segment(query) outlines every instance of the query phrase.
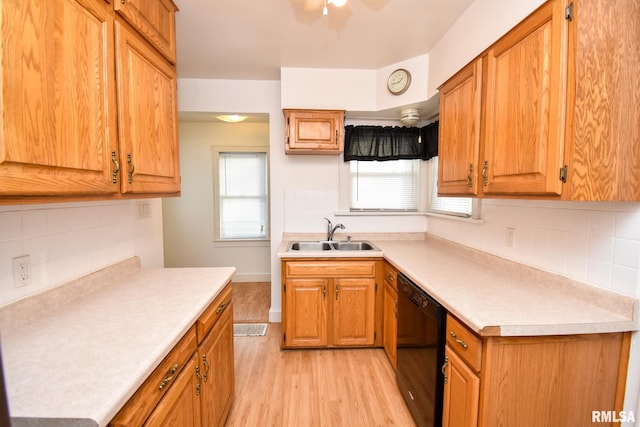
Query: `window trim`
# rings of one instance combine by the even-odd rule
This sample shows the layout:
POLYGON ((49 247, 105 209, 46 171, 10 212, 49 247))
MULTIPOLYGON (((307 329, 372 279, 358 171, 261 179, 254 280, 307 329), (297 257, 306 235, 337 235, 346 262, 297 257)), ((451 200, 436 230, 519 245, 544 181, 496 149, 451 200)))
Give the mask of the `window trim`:
POLYGON ((270 210, 271 193, 270 182, 270 161, 269 148, 262 146, 212 146, 213 186, 213 241, 218 245, 229 244, 235 246, 243 242, 266 242, 270 241, 270 210), (222 239, 220 235, 220 186, 219 167, 220 153, 260 153, 265 154, 266 166, 266 185, 267 189, 266 200, 266 232, 264 238, 250 238, 244 239, 240 238, 232 239, 222 239))

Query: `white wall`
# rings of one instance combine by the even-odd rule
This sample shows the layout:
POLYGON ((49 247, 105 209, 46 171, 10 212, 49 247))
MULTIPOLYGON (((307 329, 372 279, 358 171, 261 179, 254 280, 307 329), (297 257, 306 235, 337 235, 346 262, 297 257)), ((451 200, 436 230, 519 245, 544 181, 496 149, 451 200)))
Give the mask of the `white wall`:
POLYGON ((159 199, 146 199, 139 201, 135 200, 100 202, 81 202, 53 204, 0 206, 0 306, 87 274, 135 255, 141 256, 142 267, 163 267, 161 203, 159 199), (26 254, 30 255, 31 262, 32 284, 18 288, 14 287, 12 258, 26 254), (148 215, 138 216, 138 203, 148 203, 148 215))
POLYGON ((213 147, 256 147, 264 149, 269 147, 269 123, 246 123, 192 122, 181 120, 179 124, 181 174, 181 197, 163 199, 163 210, 165 267, 212 267, 233 265, 237 270, 233 281, 271 281, 270 247, 269 242, 214 242, 214 202, 213 179, 215 169, 213 163, 213 147))

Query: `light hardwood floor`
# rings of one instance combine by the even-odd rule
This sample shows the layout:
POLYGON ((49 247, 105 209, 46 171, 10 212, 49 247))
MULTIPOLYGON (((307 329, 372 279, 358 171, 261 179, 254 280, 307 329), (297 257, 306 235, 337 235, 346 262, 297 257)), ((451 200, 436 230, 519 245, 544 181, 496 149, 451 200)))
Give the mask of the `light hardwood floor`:
MULTIPOLYGON (((226 427, 278 427, 282 426, 327 427, 393 426, 416 427, 396 385, 394 372, 382 349, 280 350, 281 323, 270 323, 265 337, 234 337, 235 369, 235 399, 226 423, 226 427)), ((234 293, 234 306, 239 302, 234 293)))
POLYGON ((264 323, 269 321, 269 314, 271 295, 270 282, 232 282, 233 302, 233 315, 235 323, 264 323))

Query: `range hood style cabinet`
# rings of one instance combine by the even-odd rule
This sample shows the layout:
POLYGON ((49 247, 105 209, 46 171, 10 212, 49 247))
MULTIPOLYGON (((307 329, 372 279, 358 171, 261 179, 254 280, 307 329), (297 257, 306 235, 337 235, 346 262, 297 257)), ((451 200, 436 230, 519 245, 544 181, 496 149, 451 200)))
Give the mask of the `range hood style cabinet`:
POLYGON ((101 0, 32 0, 23 2, 7 1, 0 3, 2 64, 1 103, 3 118, 0 130, 0 203, 14 203, 88 199, 178 195, 180 190, 177 127, 175 16, 177 8, 171 0, 148 1, 144 0, 109 1, 101 0))
POLYGON ((439 164, 438 190, 440 195, 534 198, 588 201, 640 201, 640 54, 640 4, 625 0, 549 0, 440 87, 439 164))

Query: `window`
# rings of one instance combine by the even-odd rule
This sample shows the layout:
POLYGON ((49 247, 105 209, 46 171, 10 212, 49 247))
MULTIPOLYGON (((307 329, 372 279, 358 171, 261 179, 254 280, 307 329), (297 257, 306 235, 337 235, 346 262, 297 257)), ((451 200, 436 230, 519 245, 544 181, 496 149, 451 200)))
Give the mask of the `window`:
POLYGON ((396 160, 379 162, 375 161, 350 161, 351 198, 350 211, 376 210, 381 211, 417 211, 419 164, 420 160, 396 160))
POLYGON ((431 168, 431 192, 429 206, 429 210, 433 212, 459 216, 468 217, 472 215, 472 198, 456 197, 438 197, 437 192, 438 166, 438 158, 437 156, 429 160, 431 168))
POLYGON ((268 185, 267 152, 237 152, 216 152, 218 170, 216 222, 217 236, 220 240, 260 240, 268 238, 268 185))

